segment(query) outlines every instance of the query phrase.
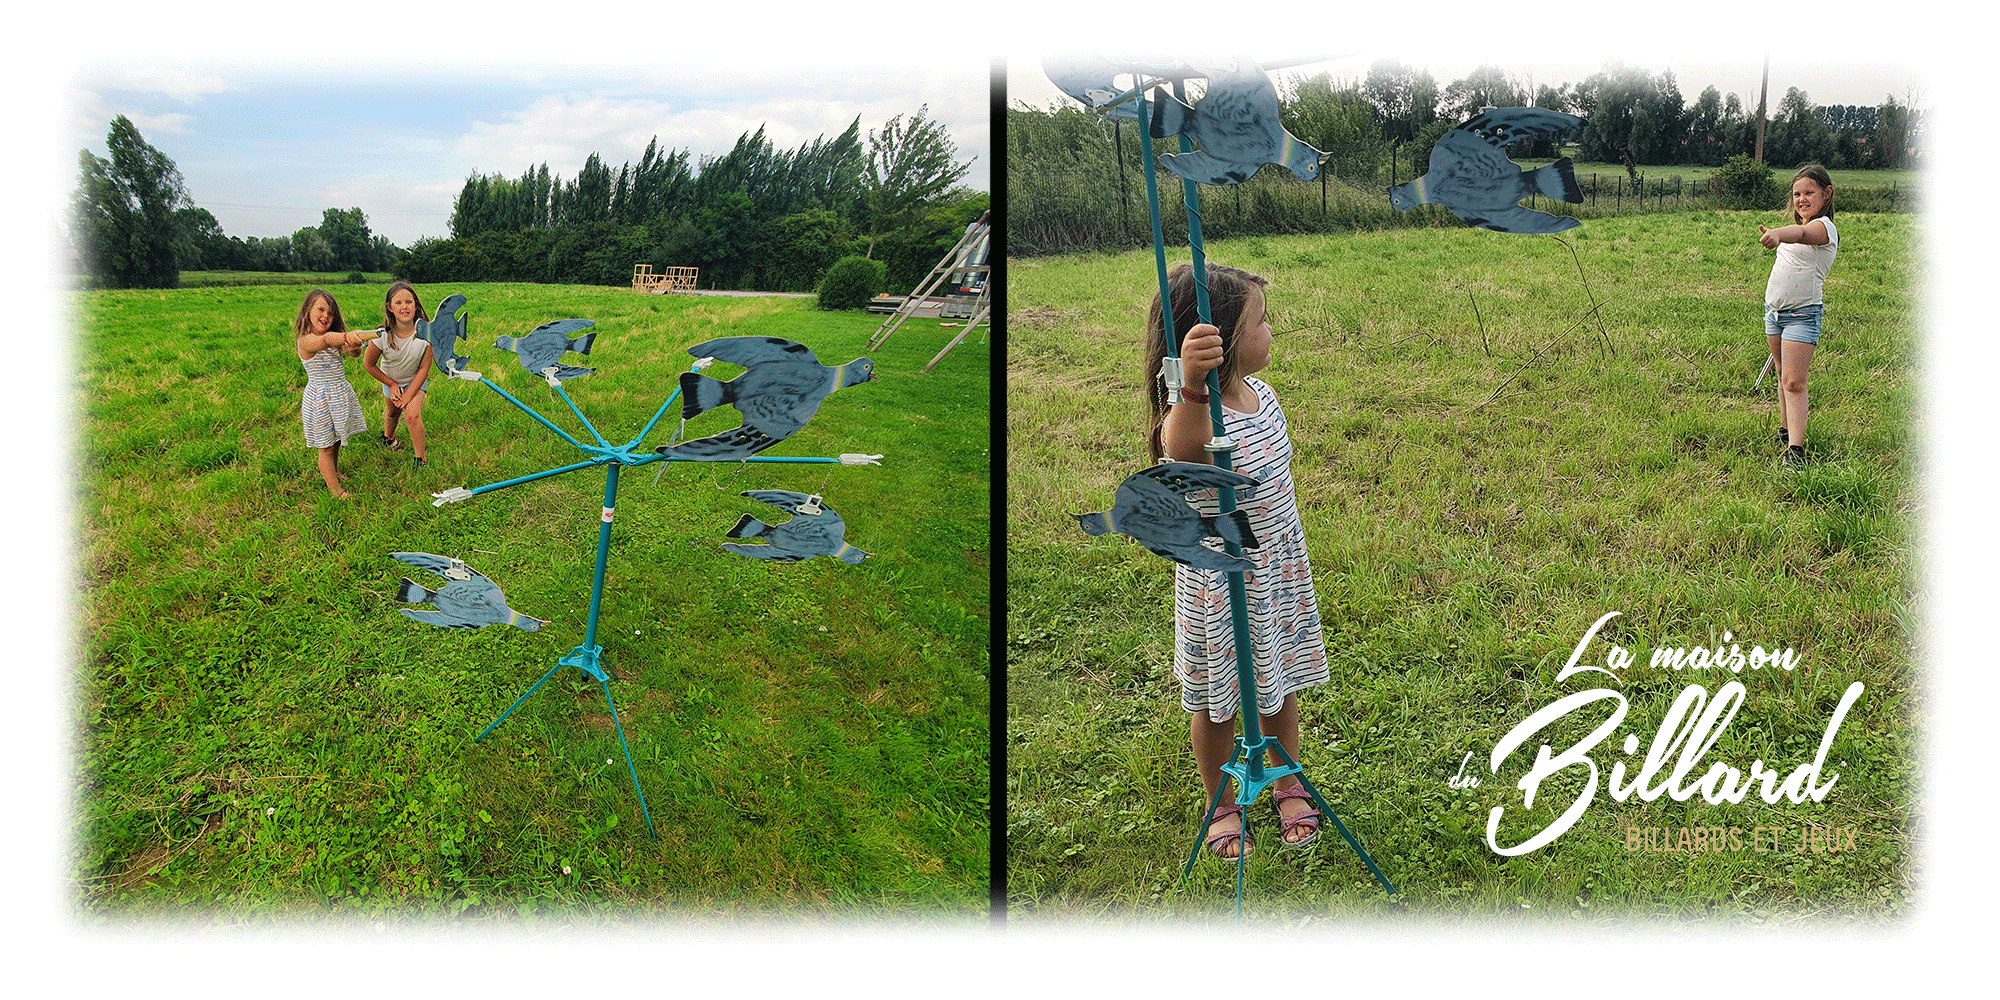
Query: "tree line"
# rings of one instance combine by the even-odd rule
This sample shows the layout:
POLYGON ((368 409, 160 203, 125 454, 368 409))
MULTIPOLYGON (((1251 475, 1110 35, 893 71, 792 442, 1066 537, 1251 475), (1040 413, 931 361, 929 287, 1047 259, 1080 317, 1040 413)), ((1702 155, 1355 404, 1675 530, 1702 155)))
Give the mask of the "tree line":
MULTIPOLYGON (((1216 237, 1425 224, 1426 213, 1396 214, 1381 196, 1382 187, 1424 174, 1431 149, 1445 133, 1489 107, 1542 107, 1578 115, 1585 123, 1571 135, 1520 141, 1507 151, 1515 160, 1562 156, 1617 165, 1634 181, 1650 166, 1681 165, 1715 167, 1756 158, 1762 110, 1762 163, 1738 163, 1730 190, 1767 188, 1754 174, 1768 164, 1790 167, 1815 161, 1836 169, 1907 168, 1917 165, 1925 115, 1890 96, 1878 107, 1818 106, 1800 89, 1790 87, 1773 108, 1759 108, 1709 85, 1689 102, 1671 71, 1656 74, 1614 63, 1577 84, 1532 85, 1487 65, 1443 87, 1424 69, 1382 59, 1360 81, 1324 74, 1277 80, 1281 123, 1295 136, 1325 153, 1321 184, 1301 185, 1275 167, 1231 189, 1202 190, 1205 233, 1216 237)), ((1045 109, 1018 102, 1007 109, 1006 144, 1009 252, 1020 255, 1112 249, 1149 242, 1137 126, 1064 99, 1045 109)), ((1164 224, 1178 240, 1179 224, 1169 212, 1164 224)))
POLYGON ((363 210, 326 208, 320 225, 275 238, 229 237, 210 212, 195 205, 173 161, 151 146, 124 115, 113 121, 107 138, 108 160, 83 149, 69 235, 78 270, 103 287, 176 287, 182 270, 383 271, 417 282, 522 281, 624 285, 636 263, 700 267, 703 286, 809 292, 838 257, 857 254, 883 262, 889 287, 915 286, 989 205, 990 196, 957 186, 972 164, 959 162, 947 129, 923 108, 863 134, 858 116, 842 134, 779 150, 760 128, 741 136, 727 153, 697 157, 688 150, 661 150, 656 137, 638 162, 612 169, 594 152, 572 180, 551 174, 545 162, 513 178, 475 174, 467 179, 452 207, 449 237, 421 239, 405 250, 370 232, 363 210))
POLYGON ((406 268, 412 281, 513 280, 604 284, 626 284, 636 263, 700 268, 702 286, 810 292, 838 257, 859 254, 885 263, 889 288, 917 284, 990 203, 990 196, 955 187, 971 167, 958 161, 947 130, 924 107, 906 120, 901 114, 863 136, 858 116, 841 134, 782 150, 769 140, 762 126, 739 137, 729 152, 696 158, 687 150, 662 150, 655 136, 637 163, 622 163, 615 171, 593 153, 573 179, 551 174, 546 163, 527 168, 516 178, 498 174, 469 176, 454 203, 448 239, 420 240, 411 247, 406 268))

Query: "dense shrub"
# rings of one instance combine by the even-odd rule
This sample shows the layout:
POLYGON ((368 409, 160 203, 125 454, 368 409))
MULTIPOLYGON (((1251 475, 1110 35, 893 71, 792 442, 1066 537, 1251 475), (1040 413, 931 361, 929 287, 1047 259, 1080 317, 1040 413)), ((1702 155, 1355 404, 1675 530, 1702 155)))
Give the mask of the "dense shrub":
POLYGON ((817 306, 828 310, 865 308, 869 301, 882 290, 887 268, 880 262, 859 256, 846 256, 835 262, 828 271, 818 290, 817 306))
POLYGON ((1710 177, 1709 182, 1712 192, 1722 199, 1726 207, 1744 209, 1766 209, 1782 205, 1785 200, 1785 188, 1773 175, 1771 169, 1757 162, 1748 155, 1739 154, 1732 157, 1710 177))

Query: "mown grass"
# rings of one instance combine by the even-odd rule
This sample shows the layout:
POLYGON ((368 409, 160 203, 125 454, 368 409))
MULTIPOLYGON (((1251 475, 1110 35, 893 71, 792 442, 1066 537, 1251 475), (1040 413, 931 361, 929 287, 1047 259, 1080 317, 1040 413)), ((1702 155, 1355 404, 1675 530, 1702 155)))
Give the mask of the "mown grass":
MULTIPOLYGON (((1276 340, 1270 380, 1291 419, 1295 474, 1333 668, 1333 683, 1301 696, 1306 772, 1403 893, 1389 899, 1331 830, 1309 854, 1279 853, 1268 799, 1252 812, 1262 848, 1248 865, 1247 916, 1260 924, 1485 920, 1532 925, 1893 920, 1913 899, 1921 693, 1914 656, 1922 600, 1913 554, 1922 502, 1913 421, 1918 404, 1914 219, 1901 215, 1841 215, 1842 253, 1827 283, 1826 337, 1812 367, 1811 468, 1799 475, 1778 469, 1772 380, 1751 391, 1765 354, 1760 300, 1771 257, 1754 242, 1759 213, 1703 212, 1595 220, 1561 239, 1448 229, 1210 241, 1209 258, 1268 276, 1276 340), (1748 688, 1742 709, 1702 759, 1747 770, 1755 758, 1786 773, 1812 760, 1844 687, 1859 679, 1867 691, 1839 729, 1825 768, 1841 777, 1823 803, 1612 800, 1605 786, 1613 762, 1637 769, 1670 703, 1691 682, 1714 691, 1731 678, 1748 688), (1504 858, 1485 844, 1488 810, 1506 807, 1500 842, 1515 844, 1552 822, 1585 786, 1581 767, 1546 780, 1531 811, 1516 786, 1544 739, 1559 753, 1605 718, 1606 706, 1570 715, 1489 772, 1486 758, 1507 731, 1558 696, 1607 686, 1631 701, 1624 725, 1590 754, 1599 770, 1596 798, 1577 825, 1543 849, 1504 858), (1798 650, 1798 670, 1716 674, 1647 669, 1650 650, 1724 642, 1798 650), (1626 850, 1626 829, 1739 826, 1744 849, 1701 853, 1626 850), (1593 673, 1554 679, 1593 621, 1617 610, 1584 662, 1602 664, 1607 641, 1634 651, 1640 663, 1615 681, 1593 673), (1855 851, 1796 850, 1805 829, 1855 828, 1855 851), (1751 850, 1753 827, 1785 827, 1787 851, 1751 850), (1639 756, 1621 754, 1626 733, 1640 737, 1639 756), (1462 763, 1478 787, 1452 787, 1462 763)), ((1119 480, 1146 465, 1139 360, 1144 308, 1155 287, 1152 252, 1009 261, 1007 870, 1011 922, 1227 920, 1235 869, 1204 855, 1187 887, 1174 888, 1203 808, 1171 668, 1171 566, 1120 536, 1085 537, 1066 513, 1105 509, 1119 480)))
MULTIPOLYGON (((470 297, 472 367, 586 442, 576 415, 492 339, 573 315, 597 321, 592 374, 564 387, 613 444, 635 436, 671 392, 692 344, 721 335, 774 335, 807 343, 826 363, 873 356, 878 380, 831 396, 807 428, 766 455, 885 454, 881 467, 652 465, 622 475, 598 640, 660 841, 649 840, 601 688, 567 667, 480 744, 470 739, 582 640, 606 475, 587 469, 435 508, 430 495, 452 485, 479 486, 579 461, 581 455, 483 385, 437 379, 428 405, 431 467, 356 439, 342 453, 353 501, 330 499, 298 428, 302 371, 285 332, 302 292, 284 287, 77 293, 76 502, 78 506, 73 879, 86 920, 168 917, 228 924, 398 919, 517 923, 764 919, 982 921, 989 906, 987 348, 965 343, 927 375, 916 374, 946 339, 913 324, 874 353, 864 348, 880 317, 814 311, 808 299, 641 296, 613 289, 518 285, 422 288, 429 306, 456 290, 470 297), (542 631, 430 629, 397 614, 397 579, 441 582, 387 557, 404 549, 456 555, 502 584, 512 608, 551 621, 542 631), (774 564, 726 553, 718 545, 741 513, 780 522, 785 515, 736 493, 765 487, 822 493, 868 561, 774 564)), ((379 311, 382 288, 333 288, 353 324, 379 311)), ((351 359, 346 368, 379 435, 382 415, 375 385, 351 359)), ((688 423, 689 438, 734 426, 728 409, 688 423)), ((678 423, 678 405, 646 442, 664 444, 678 423)))

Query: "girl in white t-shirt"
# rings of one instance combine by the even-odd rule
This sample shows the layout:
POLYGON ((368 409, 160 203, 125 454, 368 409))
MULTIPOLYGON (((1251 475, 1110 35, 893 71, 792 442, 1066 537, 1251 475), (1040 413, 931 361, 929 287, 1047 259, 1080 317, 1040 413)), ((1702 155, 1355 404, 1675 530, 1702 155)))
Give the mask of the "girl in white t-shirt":
POLYGON ((420 470, 426 465, 426 432, 421 413, 426 395, 424 387, 430 368, 431 345, 416 335, 416 320, 429 320, 411 284, 397 280, 390 285, 384 304, 385 335, 367 346, 364 361, 365 371, 381 384, 386 401, 383 436, 377 442, 392 449, 401 447, 395 436, 399 419, 409 427, 415 469, 420 470))
POLYGON ((1807 421, 1807 371, 1821 332, 1824 281, 1838 251, 1838 234, 1833 222, 1833 186, 1827 170, 1818 164, 1799 167, 1792 184, 1790 202, 1793 224, 1772 230, 1759 225, 1761 245, 1777 250, 1765 297, 1765 326, 1770 354, 1777 362, 1780 420, 1777 442, 1785 448, 1784 465, 1795 468, 1803 464, 1807 421))

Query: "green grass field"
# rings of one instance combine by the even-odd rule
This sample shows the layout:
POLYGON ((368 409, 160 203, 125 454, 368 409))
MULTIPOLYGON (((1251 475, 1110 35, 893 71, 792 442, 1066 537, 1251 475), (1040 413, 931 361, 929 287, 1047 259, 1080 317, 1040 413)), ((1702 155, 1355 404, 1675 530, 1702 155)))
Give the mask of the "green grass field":
MULTIPOLYGON (((433 378, 428 469, 358 438, 341 455, 353 500, 331 499, 298 427, 302 371, 287 332, 302 289, 250 287, 75 293, 76 604, 74 878, 86 921, 171 918, 219 924, 442 920, 506 924, 865 919, 977 925, 989 909, 988 347, 966 342, 925 376, 916 373, 956 331, 915 321, 875 352, 865 350, 880 317, 815 311, 808 299, 639 296, 623 290, 529 285, 421 288, 427 307, 455 290, 470 297, 472 367, 583 441, 590 437, 555 393, 492 340, 573 315, 597 321, 592 375, 565 383, 579 410, 615 444, 635 436, 672 392, 692 344, 719 336, 770 335, 804 342, 829 364, 871 355, 878 378, 832 395, 809 426, 765 455, 884 454, 881 466, 676 464, 626 469, 619 492, 598 641, 660 840, 650 841, 598 682, 566 666, 481 744, 471 738, 582 641, 606 476, 590 468, 436 508, 431 493, 493 483, 579 461, 579 453, 482 384, 433 378), (398 615, 397 579, 442 583, 387 556, 406 549, 457 556, 503 585, 511 607, 551 622, 542 631, 433 629, 398 615), (771 563, 719 548, 739 516, 786 517, 737 493, 771 488, 823 494, 868 560, 771 563)), ((379 314, 382 287, 334 287, 352 326, 379 314)), ((376 385, 352 358, 346 367, 378 436, 383 415, 376 385)), ((734 409, 689 421, 690 439, 735 426, 734 409)), ((646 441, 663 445, 679 423, 678 404, 646 441)))
MULTIPOLYGON (((1388 899, 1330 828, 1310 853, 1279 852, 1269 797, 1250 811, 1261 849, 1249 862, 1245 914, 1259 925, 1489 921, 1523 926, 1891 921, 1911 907, 1923 712, 1914 651, 1923 601, 1917 564, 1917 225, 1910 215, 1841 214, 1842 252, 1828 280, 1826 334, 1811 370, 1810 468, 1796 475, 1778 468, 1772 379, 1751 391, 1765 354, 1760 301, 1772 257, 1754 241, 1761 213, 1694 212, 1593 220, 1556 240, 1459 228, 1211 241, 1208 258, 1266 275, 1277 341, 1267 373, 1290 418, 1296 480, 1334 678, 1301 696, 1305 772, 1403 893, 1388 899), (1612 764, 1637 769, 1670 704, 1692 682, 1713 691, 1732 678, 1747 688, 1740 710, 1701 759, 1747 771, 1755 759, 1786 774, 1811 761, 1846 686, 1867 685, 1833 740, 1824 770, 1839 781, 1820 803, 1609 795, 1612 764), (1573 712, 1489 771, 1486 758, 1511 728, 1561 696, 1600 686, 1630 699, 1626 720, 1594 750, 1596 797, 1568 833, 1530 853, 1503 857, 1485 844, 1489 810, 1505 808, 1499 841, 1515 845, 1552 822, 1586 787, 1582 766, 1544 780, 1532 810, 1517 787, 1543 741, 1560 754, 1606 718, 1608 705, 1573 712), (1730 643, 1797 650, 1798 669, 1721 674, 1649 668, 1651 650, 1730 643), (1595 620, 1618 611, 1583 662, 1601 665, 1609 642, 1639 659, 1623 676, 1554 677, 1595 620), (1675 831, 1738 827, 1740 849, 1630 850, 1630 830, 1675 831)), ((1228 920, 1236 868, 1204 854, 1187 886, 1175 887, 1203 808, 1171 665, 1171 565, 1120 536, 1086 537, 1068 513, 1106 509, 1119 480, 1146 465, 1139 364, 1144 308, 1155 287, 1153 255, 1148 252, 1010 261, 1008 382, 1007 863, 1010 922, 1228 920)))

